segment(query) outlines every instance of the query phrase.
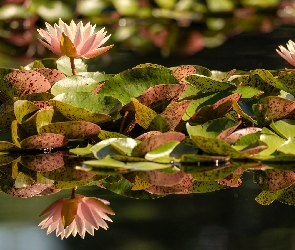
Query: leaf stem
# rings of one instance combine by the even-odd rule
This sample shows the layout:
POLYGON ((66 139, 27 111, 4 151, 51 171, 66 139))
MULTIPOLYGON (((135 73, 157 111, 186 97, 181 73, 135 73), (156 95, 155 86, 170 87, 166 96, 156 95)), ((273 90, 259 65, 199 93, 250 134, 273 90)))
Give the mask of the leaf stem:
POLYGON ((71 198, 74 199, 75 197, 75 193, 77 189, 77 186, 76 186, 72 189, 71 198))
POLYGON ((72 57, 70 57, 70 60, 72 72, 73 75, 77 75, 76 69, 74 61, 74 58, 72 57))

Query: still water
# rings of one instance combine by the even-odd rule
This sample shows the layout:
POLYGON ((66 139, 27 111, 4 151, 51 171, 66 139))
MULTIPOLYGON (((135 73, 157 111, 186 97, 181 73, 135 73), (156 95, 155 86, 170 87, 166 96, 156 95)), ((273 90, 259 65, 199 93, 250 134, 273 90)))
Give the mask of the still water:
MULTIPOLYGON (((99 229, 94 236, 86 235, 84 240, 77 236, 62 240, 55 237, 53 233, 47 236, 46 230, 42 230, 37 226, 42 219, 38 216, 46 207, 57 199, 70 196, 70 190, 64 190, 55 195, 23 199, 17 198, 1 193, 0 230, 0 249, 6 250, 19 249, 41 250, 99 249, 138 250, 195 249, 201 250, 254 249, 264 250, 295 249, 295 223, 293 219, 295 212, 294 206, 285 205, 276 201, 268 206, 263 206, 257 203, 254 199, 262 190, 252 182, 252 173, 244 173, 241 187, 227 189, 204 194, 172 195, 152 200, 139 200, 124 197, 96 187, 79 188, 77 192, 84 195, 100 197, 109 201, 116 215, 112 217, 113 222, 108 224, 109 230, 99 229)), ((107 66, 96 64, 99 68, 109 73, 115 73, 139 64, 147 62, 162 64, 168 67, 183 64, 195 64, 223 71, 229 70, 233 68, 247 70, 258 68, 272 69, 283 68, 288 66, 275 52, 277 46, 284 44, 294 36, 294 28, 289 26, 283 26, 270 33, 264 34, 251 33, 238 35, 230 38, 221 46, 213 49, 205 49, 188 58, 175 57, 163 58, 156 53, 145 57, 126 51, 118 55, 118 60, 112 60, 107 66)))

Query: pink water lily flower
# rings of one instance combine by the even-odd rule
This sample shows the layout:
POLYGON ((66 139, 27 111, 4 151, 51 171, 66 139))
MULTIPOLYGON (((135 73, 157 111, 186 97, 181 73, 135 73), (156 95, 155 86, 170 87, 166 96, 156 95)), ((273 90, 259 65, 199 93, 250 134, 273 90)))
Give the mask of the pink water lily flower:
POLYGON ((48 214, 48 217, 42 221, 39 225, 42 229, 47 228, 47 234, 48 234, 56 230, 56 237, 61 236, 61 239, 66 238, 70 235, 76 236, 77 232, 83 239, 85 237, 85 233, 87 232, 92 235, 94 235, 94 229, 98 229, 100 227, 107 229, 108 227, 107 223, 103 220, 112 221, 106 214, 114 215, 113 210, 108 206, 109 202, 108 201, 93 197, 86 197, 82 195, 75 195, 75 197, 65 198, 59 200, 50 205, 47 209, 40 214, 40 216, 48 214))
POLYGON ((280 52, 278 49, 276 50, 278 54, 282 57, 289 63, 294 66, 295 66, 295 43, 291 40, 289 40, 287 44, 287 49, 283 46, 279 46, 280 52))
POLYGON ((97 32, 95 32, 95 26, 88 23, 84 26, 81 20, 77 25, 72 19, 70 25, 65 24, 60 18, 59 23, 52 26, 45 22, 48 31, 41 29, 37 30, 41 36, 46 40, 44 41, 40 39, 39 40, 43 45, 54 53, 60 56, 65 55, 71 58, 83 58, 87 59, 95 57, 105 52, 110 49, 113 45, 102 47, 101 46, 109 39, 110 35, 106 36, 105 28, 103 28, 97 32))

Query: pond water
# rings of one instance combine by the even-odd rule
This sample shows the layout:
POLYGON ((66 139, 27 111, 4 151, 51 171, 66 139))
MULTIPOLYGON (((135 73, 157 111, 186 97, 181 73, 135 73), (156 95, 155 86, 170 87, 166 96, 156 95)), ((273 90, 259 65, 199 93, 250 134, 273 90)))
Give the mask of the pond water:
MULTIPOLYGON (((234 187, 206 193, 182 194, 173 194, 154 199, 136 199, 128 198, 94 186, 78 188, 77 193, 87 196, 93 196, 108 200, 112 208, 115 212, 115 216, 111 216, 113 222, 108 224, 108 231, 101 228, 92 236, 86 235, 84 240, 77 236, 61 240, 53 234, 46 236, 46 230, 42 230, 37 226, 42 219, 38 216, 45 208, 58 199, 71 196, 71 189, 64 190, 54 195, 22 199, 11 196, 1 192, 0 229, 0 248, 4 250, 43 249, 67 250, 74 249, 116 249, 120 250, 135 249, 145 250, 190 249, 206 250, 251 249, 264 250, 295 249, 295 226, 293 218, 295 211, 295 207, 276 201, 269 205, 264 206, 255 201, 255 197, 261 192, 261 188, 253 182, 253 172, 245 172, 242 176, 242 184, 238 187, 234 187)), ((274 52, 278 45, 285 44, 293 36, 295 27, 289 26, 282 26, 269 33, 265 34, 251 33, 244 33, 230 38, 221 46, 211 49, 205 49, 189 57, 170 57, 165 59, 157 53, 144 57, 129 51, 124 51, 111 61, 106 67, 98 61, 95 67, 104 70, 108 73, 116 73, 141 63, 149 62, 164 65, 168 67, 183 64, 192 64, 201 65, 211 69, 226 71, 234 68, 245 70, 260 68, 271 69, 283 68, 289 66, 274 52)))

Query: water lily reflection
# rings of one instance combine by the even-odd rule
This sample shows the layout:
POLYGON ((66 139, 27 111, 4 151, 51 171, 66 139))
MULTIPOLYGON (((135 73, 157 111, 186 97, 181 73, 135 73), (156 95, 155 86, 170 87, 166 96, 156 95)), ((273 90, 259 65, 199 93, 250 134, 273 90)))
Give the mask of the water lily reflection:
POLYGON ((70 198, 64 198, 57 201, 50 205, 47 209, 42 212, 40 216, 48 214, 48 217, 42 221, 39 225, 42 229, 47 228, 47 234, 48 234, 56 230, 56 237, 61 236, 61 239, 69 237, 71 234, 75 237, 77 233, 83 238, 85 237, 85 233, 87 232, 92 235, 94 235, 94 229, 98 230, 99 226, 107 230, 108 226, 105 220, 113 222, 112 221, 107 214, 114 215, 113 210, 108 206, 110 202, 94 197, 86 197, 82 195, 73 194, 70 198))

